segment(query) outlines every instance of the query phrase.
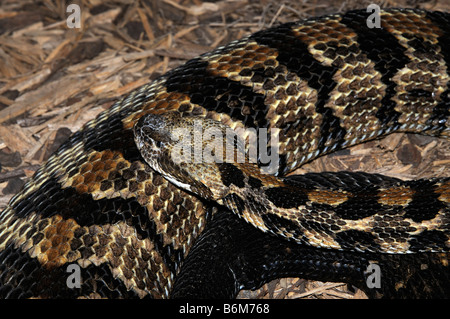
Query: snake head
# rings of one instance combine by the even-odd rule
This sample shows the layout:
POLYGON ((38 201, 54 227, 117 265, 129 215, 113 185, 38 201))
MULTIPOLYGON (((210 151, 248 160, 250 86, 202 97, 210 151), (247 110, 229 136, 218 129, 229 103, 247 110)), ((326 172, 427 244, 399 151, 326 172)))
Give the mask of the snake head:
POLYGON ((173 142, 173 139, 170 133, 169 123, 169 119, 164 116, 156 114, 148 114, 140 118, 134 127, 134 133, 135 141, 138 146, 139 150, 146 149, 160 149, 164 144, 173 142))
MULTIPOLYGON (((250 175, 259 176, 260 172, 256 163, 249 163, 245 155, 245 148, 239 139, 235 139, 233 134, 229 134, 229 127, 222 123, 212 119, 195 116, 182 116, 177 112, 168 112, 161 114, 150 114, 142 116, 134 127, 135 142, 143 158, 152 168, 174 184, 184 189, 195 193, 204 198, 217 201, 228 195, 233 187, 242 187, 243 181, 250 175)), ((263 180, 273 179, 273 177, 264 175, 263 180)))
POLYGON ((134 136, 135 142, 141 154, 150 166, 159 172, 158 166, 160 162, 160 159, 164 157, 165 150, 166 150, 169 143, 174 143, 170 133, 169 120, 164 116, 156 114, 149 114, 141 117, 135 125, 134 128, 134 136))
POLYGON ((194 121, 200 121, 202 124, 204 119, 189 117, 183 117, 177 112, 168 112, 163 114, 149 114, 142 116, 134 126, 134 137, 136 145, 143 158, 152 168, 174 184, 184 189, 195 193, 205 198, 213 199, 213 195, 210 190, 206 182, 203 178, 207 176, 206 171, 210 171, 213 166, 201 162, 195 164, 194 147, 192 137, 194 126, 194 121))

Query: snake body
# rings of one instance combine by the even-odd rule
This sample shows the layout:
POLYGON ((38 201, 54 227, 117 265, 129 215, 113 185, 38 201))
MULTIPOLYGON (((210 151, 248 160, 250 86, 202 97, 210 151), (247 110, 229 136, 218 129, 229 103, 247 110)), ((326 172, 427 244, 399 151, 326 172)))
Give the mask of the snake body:
MULTIPOLYGON (((359 11, 314 18, 261 31, 194 59, 136 90, 88 123, 61 146, 12 199, 0 216, 0 296, 12 298, 39 297, 198 297, 220 286, 218 296, 234 297, 241 288, 254 288, 272 278, 287 275, 306 275, 317 279, 342 280, 364 287, 363 274, 368 263, 376 260, 385 271, 386 285, 380 290, 367 290, 373 297, 418 296, 448 296, 449 270, 449 220, 450 184, 448 178, 403 182, 393 178, 361 173, 321 173, 281 179, 282 187, 273 187, 286 173, 323 154, 395 132, 411 132, 448 138, 450 134, 450 70, 450 13, 392 9, 380 12, 381 28, 368 28, 369 12, 359 11), (233 218, 225 208, 210 201, 218 196, 197 196, 181 189, 148 166, 146 153, 135 142, 134 130, 150 115, 164 116, 170 112, 199 118, 235 129, 279 129, 279 166, 276 179, 230 165, 220 175, 220 182, 226 186, 237 186, 227 207, 243 216, 249 223, 233 218), (324 238, 331 233, 326 229, 316 234, 308 225, 319 224, 342 228, 335 216, 349 220, 339 238, 324 238), (248 210, 249 196, 242 196, 244 189, 262 191, 270 206, 264 205, 248 210), (307 222, 299 222, 297 214, 291 210, 302 205, 316 205, 322 213, 311 213, 307 222), (81 288, 67 287, 68 265, 77 265, 81 272, 81 288), (363 188, 375 209, 366 211, 356 191, 363 188), (377 215, 380 209, 393 213, 384 219, 377 215), (296 238, 301 244, 286 240, 282 236, 296 238), (272 232, 275 236, 263 233, 258 228, 272 232)), ((190 192, 196 184, 187 184, 190 192)))
POLYGON ((450 246, 448 229, 450 222, 450 212, 444 200, 432 214, 429 210, 435 198, 446 197, 450 182, 449 178, 380 184, 377 190, 369 186, 350 187, 344 184, 327 186, 296 176, 280 178, 261 173, 256 163, 252 163, 242 154, 243 161, 238 161, 240 152, 244 153, 244 147, 235 142, 236 148, 230 162, 226 161, 227 142, 233 143, 226 133, 227 125, 208 119, 199 120, 195 117, 180 117, 179 113, 166 113, 162 115, 150 114, 141 118, 135 127, 135 139, 143 157, 152 168, 177 185, 206 199, 215 201, 229 209, 263 231, 289 238, 301 243, 321 248, 343 249, 357 251, 368 251, 385 253, 440 252, 447 252, 450 246), (203 135, 200 151, 206 156, 209 145, 213 157, 195 161, 195 148, 188 152, 186 146, 183 153, 176 146, 180 142, 174 133, 184 128, 194 136, 196 123, 202 129, 197 132, 203 135), (218 130, 215 135, 209 134, 212 128, 218 130), (178 153, 191 155, 180 159, 178 153))

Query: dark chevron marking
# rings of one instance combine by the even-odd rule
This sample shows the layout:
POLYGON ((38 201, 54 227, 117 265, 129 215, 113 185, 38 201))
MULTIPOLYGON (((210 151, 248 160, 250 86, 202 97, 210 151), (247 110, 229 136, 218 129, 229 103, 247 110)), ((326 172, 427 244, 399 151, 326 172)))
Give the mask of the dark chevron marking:
MULTIPOLYGON (((13 207, 18 218, 26 218, 32 211, 45 219, 57 214, 66 219, 72 218, 81 226, 112 224, 119 221, 126 220, 136 222, 140 219, 148 218, 147 208, 139 204, 135 198, 125 199, 119 198, 94 200, 90 194, 79 194, 71 187, 62 189, 59 183, 54 178, 50 178, 37 190, 28 196, 28 200, 20 202, 13 207), (77 210, 73 211, 73 207, 77 207, 77 210)), ((150 237, 154 237, 154 231, 155 227, 150 220, 148 225, 139 225, 144 226, 148 226, 143 229, 137 228, 138 233, 145 238, 150 237)))
POLYGON ((352 11, 343 15, 340 22, 354 30, 357 35, 359 47, 375 64, 375 69, 381 73, 381 81, 387 86, 386 90, 386 94, 381 101, 382 105, 377 114, 382 126, 386 127, 390 121, 394 130, 399 126, 398 119, 401 114, 394 110, 396 103, 392 99, 396 93, 395 89, 396 85, 391 79, 397 72, 407 64, 410 60, 405 54, 406 49, 400 45, 397 39, 390 33, 382 28, 368 28, 366 22, 370 13, 362 11, 352 11))
POLYGON ((116 150, 121 152, 124 158, 130 162, 140 159, 141 155, 136 147, 132 130, 124 130, 122 120, 125 116, 119 113, 118 113, 111 116, 109 120, 102 123, 95 127, 82 132, 85 143, 85 148, 86 152, 92 150, 99 151, 110 150, 114 151, 116 150))
POLYGON ((248 182, 248 183, 252 188, 257 189, 261 188, 262 187, 262 183, 259 179, 253 178, 255 177, 250 176, 248 182))
POLYGON ((412 196, 412 200, 406 208, 405 206, 405 213, 404 218, 410 218, 416 222, 421 222, 425 220, 429 220, 434 218, 439 211, 446 208, 446 205, 441 201, 439 199, 440 194, 435 191, 437 186, 431 181, 427 180, 418 180, 414 181, 408 182, 408 185, 414 192, 412 196))
POLYGON ((149 238, 156 245, 163 256, 165 263, 171 271, 175 271, 183 255, 182 249, 174 249, 172 244, 164 244, 164 240, 162 234, 158 234, 156 230, 156 223, 148 217, 150 215, 145 206, 141 206, 135 198, 126 199, 120 198, 94 200, 90 194, 79 194, 72 188, 68 188, 62 189, 60 184, 54 179, 50 178, 36 191, 28 196, 28 201, 22 201, 13 206, 16 216, 20 218, 25 218, 32 212, 36 213, 43 219, 51 217, 55 215, 59 215, 66 219, 74 219, 81 227, 85 226, 113 224, 124 220, 128 225, 134 225, 137 234, 143 239, 149 238), (77 211, 72 208, 77 206, 77 211))
POLYGON ((240 188, 245 187, 244 179, 244 175, 242 171, 241 171, 234 165, 230 163, 218 163, 217 166, 219 169, 221 176, 223 184, 228 187, 232 184, 233 184, 240 188))
POLYGON ((83 280, 80 288, 68 288, 66 281, 70 273, 66 273, 66 265, 61 267, 50 270, 44 269, 37 259, 30 257, 28 253, 14 248, 10 244, 4 251, 0 252, 0 298, 9 298, 13 299, 22 298, 30 298, 36 296, 43 298, 76 298, 82 296, 87 296, 94 291, 104 298, 136 298, 140 297, 132 290, 129 290, 121 280, 114 278, 108 265, 104 263, 97 266, 92 264, 85 268, 80 267, 80 278, 83 280), (13 265, 26 265, 20 268, 13 265))
POLYGON ((254 92, 251 87, 247 87, 236 81, 233 81, 227 78, 212 75, 207 69, 209 63, 198 58, 189 61, 182 67, 169 72, 166 82, 167 92, 176 92, 183 93, 189 96, 192 103, 197 104, 210 111, 215 111, 220 113, 229 114, 232 119, 243 122, 247 127, 258 128, 267 127, 267 113, 268 107, 264 101, 264 95, 254 92), (249 114, 241 114, 244 107, 249 110, 249 114), (188 83, 185 79, 189 79, 188 83))
POLYGON ((268 199, 273 202, 276 206, 284 208, 297 208, 302 205, 305 205, 309 199, 306 192, 304 192, 301 188, 297 187, 291 187, 274 187, 266 189, 264 192, 268 199))
MULTIPOLYGON (((259 32, 252 35, 251 39, 262 45, 278 50, 277 62, 287 67, 288 70, 296 74, 302 79, 306 80, 309 86, 318 91, 318 101, 316 105, 316 111, 324 116, 320 128, 323 133, 319 141, 318 149, 322 151, 326 149, 325 143, 330 140, 336 141, 336 144, 341 144, 346 132, 340 125, 340 119, 333 115, 332 109, 323 107, 329 98, 329 94, 335 88, 337 83, 333 81, 333 75, 337 72, 338 68, 333 66, 331 67, 322 64, 311 55, 306 44, 296 37, 292 30, 294 23, 288 23, 272 29, 259 32)), ((295 126, 289 127, 280 127, 285 133, 290 129, 295 129, 295 126)))
POLYGON ((370 196, 370 194, 376 194, 378 190, 376 186, 370 186, 360 190, 354 190, 354 195, 344 202, 333 209, 337 216, 346 219, 356 220, 368 217, 382 210, 382 205, 378 203, 378 198, 375 196, 370 196))

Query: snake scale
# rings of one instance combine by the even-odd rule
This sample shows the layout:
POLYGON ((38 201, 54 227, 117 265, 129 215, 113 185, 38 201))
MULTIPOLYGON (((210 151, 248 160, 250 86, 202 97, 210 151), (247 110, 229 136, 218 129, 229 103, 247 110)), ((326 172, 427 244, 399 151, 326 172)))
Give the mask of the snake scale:
MULTIPOLYGON (((395 132, 409 132, 448 138, 450 134, 450 14, 408 9, 389 9, 380 12, 380 27, 369 28, 367 23, 370 13, 360 10, 285 24, 255 33, 192 60, 129 94, 71 136, 33 176, 0 214, 0 297, 5 298, 98 298, 235 297, 241 289, 255 288, 272 279, 288 276, 347 282, 361 288, 371 297, 448 297, 450 293, 449 248, 450 178, 409 181, 378 175, 344 172, 285 176, 289 172, 321 155, 395 132), (225 128, 240 129, 278 129, 279 165, 275 175, 261 175, 255 165, 250 168, 233 164, 216 164, 216 180, 206 175, 195 180, 190 178, 197 169, 175 170, 174 176, 162 175, 149 166, 151 151, 160 143, 147 140, 146 131, 152 119, 165 119, 165 126, 190 117, 225 128), (378 263, 382 276, 382 287, 370 288, 366 285, 367 266, 378 263), (67 283, 69 265, 75 265, 80 269, 81 286, 72 288, 67 283), (227 189, 220 195, 206 186, 209 181, 227 189)), ((152 132, 164 141, 168 132, 157 125, 152 132)))

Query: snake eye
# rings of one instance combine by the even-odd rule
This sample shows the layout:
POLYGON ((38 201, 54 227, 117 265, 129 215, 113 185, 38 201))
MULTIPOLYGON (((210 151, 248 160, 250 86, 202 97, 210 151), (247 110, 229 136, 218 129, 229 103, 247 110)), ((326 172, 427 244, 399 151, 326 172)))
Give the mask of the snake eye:
POLYGON ((155 144, 157 148, 160 148, 161 146, 161 141, 155 141, 155 144))

